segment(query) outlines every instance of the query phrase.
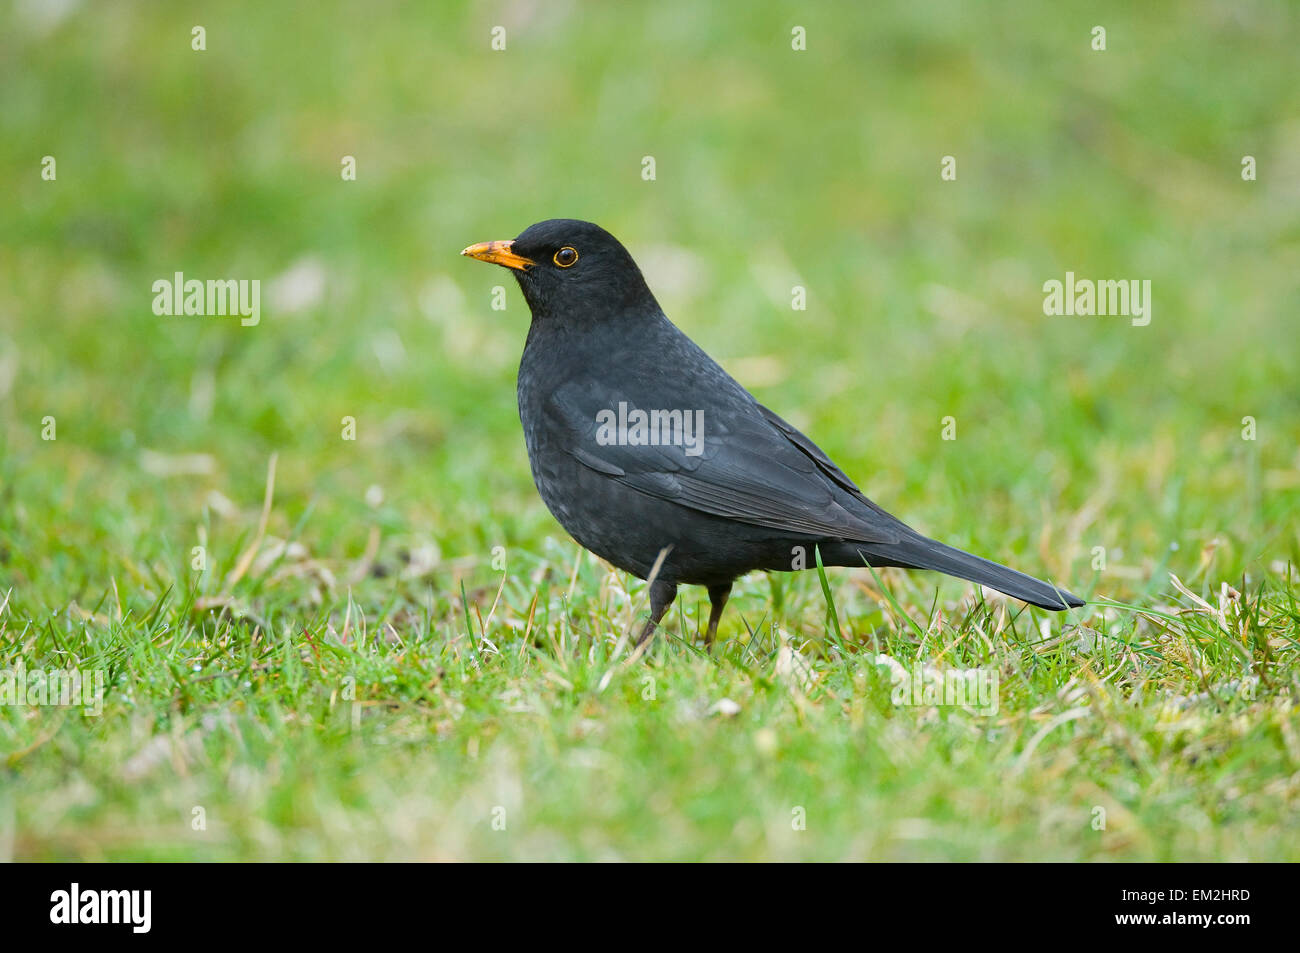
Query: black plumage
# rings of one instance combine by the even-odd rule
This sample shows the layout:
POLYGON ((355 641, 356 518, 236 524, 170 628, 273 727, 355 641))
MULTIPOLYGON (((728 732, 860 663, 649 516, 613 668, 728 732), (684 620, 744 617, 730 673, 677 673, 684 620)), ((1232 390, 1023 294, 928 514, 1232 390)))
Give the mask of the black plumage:
POLYGON ((512 268, 533 315, 518 375, 518 404, 535 485, 554 516, 581 545, 618 567, 646 579, 664 554, 650 587, 651 612, 640 638, 649 638, 682 583, 707 586, 713 604, 705 640, 711 641, 734 579, 753 570, 784 571, 815 565, 814 546, 827 566, 888 566, 936 570, 982 584, 1043 608, 1057 610, 1084 605, 1076 596, 1035 578, 922 536, 877 506, 812 441, 762 405, 664 315, 631 256, 615 238, 594 224, 573 220, 550 220, 531 226, 513 240, 470 246, 463 254, 512 268), (635 411, 654 417, 657 427, 643 427, 635 411))

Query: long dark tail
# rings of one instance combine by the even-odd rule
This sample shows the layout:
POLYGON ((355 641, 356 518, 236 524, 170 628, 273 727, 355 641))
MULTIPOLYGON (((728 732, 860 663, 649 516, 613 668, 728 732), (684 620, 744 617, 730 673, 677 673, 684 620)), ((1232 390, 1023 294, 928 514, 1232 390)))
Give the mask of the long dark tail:
POLYGON ((1038 607, 1057 611, 1084 605, 1085 601, 1072 594, 1026 574, 925 537, 915 533, 894 544, 845 543, 835 547, 834 563, 841 565, 861 565, 863 560, 874 566, 894 566, 903 568, 934 570, 989 587, 1038 607))

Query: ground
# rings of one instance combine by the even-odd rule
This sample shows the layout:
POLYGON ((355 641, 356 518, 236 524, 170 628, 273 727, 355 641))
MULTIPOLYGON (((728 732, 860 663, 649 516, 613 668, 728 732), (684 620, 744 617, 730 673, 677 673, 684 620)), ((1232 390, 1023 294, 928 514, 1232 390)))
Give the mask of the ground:
POLYGON ((0 704, 0 855, 7 859, 1296 859, 1300 783, 1300 536, 1300 231, 1300 100, 1293 69, 1300 19, 1288 4, 1042 4, 701 5, 414 4, 357 12, 327 2, 305 18, 249 2, 212 7, 19 3, 0 13, 0 172, 7 189, 0 221, 0 673, 79 673, 104 685, 96 708, 0 704), (703 591, 685 588, 652 654, 630 660, 627 639, 647 610, 643 584, 579 551, 532 489, 514 399, 514 374, 529 316, 507 273, 459 258, 459 249, 558 216, 597 220, 628 244, 669 316, 769 406, 816 439, 876 501, 928 534, 1070 587, 1088 607, 1049 614, 933 574, 833 570, 741 580, 711 657, 695 638, 708 613, 703 591), (186 278, 261 280, 259 318, 155 314, 155 281, 186 278), (1149 317, 1044 314, 1045 284, 1075 278, 1151 281, 1149 317), (989 704, 946 705, 918 690, 963 672, 997 685, 989 704))

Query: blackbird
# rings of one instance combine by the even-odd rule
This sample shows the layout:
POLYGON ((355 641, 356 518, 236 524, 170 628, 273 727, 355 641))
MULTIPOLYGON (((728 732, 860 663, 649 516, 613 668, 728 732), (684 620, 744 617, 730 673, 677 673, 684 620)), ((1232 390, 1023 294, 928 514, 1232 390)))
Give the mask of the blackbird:
POLYGON ((1082 606, 1082 599, 1038 579, 925 537, 880 508, 809 438, 760 403, 666 317, 628 251, 610 234, 591 222, 559 219, 536 223, 514 239, 473 244, 461 254, 511 269, 533 315, 518 374, 517 397, 533 478, 540 495, 559 523, 584 547, 623 570, 649 581, 650 614, 637 643, 649 639, 683 583, 706 586, 712 606, 705 639, 710 646, 735 578, 754 570, 791 571, 816 565, 816 550, 825 566, 884 566, 934 570, 987 586, 1050 611, 1082 606))

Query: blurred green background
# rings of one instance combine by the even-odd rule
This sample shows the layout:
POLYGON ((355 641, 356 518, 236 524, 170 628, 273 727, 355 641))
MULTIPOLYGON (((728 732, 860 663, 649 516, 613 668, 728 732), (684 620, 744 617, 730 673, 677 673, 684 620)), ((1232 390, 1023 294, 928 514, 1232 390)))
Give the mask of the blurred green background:
MULTIPOLYGON (((456 257, 469 242, 512 235, 548 216, 594 219, 627 243, 671 317, 766 401, 807 429, 875 496, 934 532, 997 550, 1095 504, 1071 545, 1104 545, 1135 566, 1216 535, 1233 549, 1226 570, 1294 552, 1300 399, 1296 322, 1300 285, 1300 89, 1295 82, 1296 8, 1287 4, 1191 4, 1180 8, 1033 4, 748 5, 743 9, 525 3, 316 6, 308 16, 261 5, 74 5, 55 23, 51 7, 19 3, 3 32, 3 176, 8 188, 0 261, 5 491, 39 525, 58 520, 58 546, 76 561, 42 568, 68 589, 102 586, 114 563, 107 542, 146 563, 180 544, 204 488, 257 501, 270 452, 282 453, 278 497, 292 519, 312 499, 325 546, 344 553, 364 544, 363 490, 382 485, 395 518, 458 553, 555 529, 532 491, 514 408, 513 381, 528 314, 508 275, 456 257), (229 319, 155 317, 151 283, 178 271, 200 278, 261 278, 263 322, 253 329, 229 319), (1041 284, 1069 270, 1081 277, 1151 279, 1154 320, 1142 329, 1121 318, 1044 317, 1041 284), (214 471, 197 480, 160 480, 140 470, 140 451, 211 454, 214 471), (342 416, 358 418, 358 442, 340 441, 342 416), (1259 181, 1241 181, 1241 156, 1257 157, 1259 181), (1093 23, 1107 25, 1107 51, 1090 49, 1093 23), (957 157, 957 181, 940 181, 941 156, 957 157), (57 418, 58 442, 39 440, 44 415, 57 418), (41 181, 41 156, 57 158, 57 182, 41 181), (490 310, 490 288, 504 284, 508 310, 490 310), (807 311, 790 310, 794 284, 808 288, 807 311), (938 439, 945 415, 957 418, 958 441, 938 439), (202 21, 208 49, 191 51, 191 26, 202 21), (1256 444, 1240 439, 1244 415, 1258 419, 1256 444), (342 181, 341 156, 357 157, 357 181, 342 181), (792 26, 807 28, 807 51, 791 50, 792 26), (492 26, 505 25, 507 50, 490 49, 492 26), (640 177, 645 155, 656 158, 656 180, 640 177)), ((1058 553, 1049 569, 1063 578, 1075 553, 1058 553)))
MULTIPOLYGON (((633 5, 558 2, 317 4, 293 12, 273 4, 63 3, 0 6, 0 597, 10 653, 43 630, 77 637, 69 606, 103 618, 112 604, 138 619, 171 589, 212 597, 255 532, 270 455, 279 454, 269 534, 296 540, 335 577, 292 578, 247 594, 247 606, 337 620, 355 599, 374 618, 427 598, 450 614, 500 577, 488 565, 494 545, 532 554, 567 576, 575 552, 533 491, 516 413, 513 382, 529 315, 509 275, 457 256, 470 242, 511 237, 541 218, 596 220, 628 245, 669 316, 767 404, 809 433, 883 506, 932 535, 1097 595, 1146 604, 1169 599, 1166 569, 1201 587, 1279 580, 1300 551, 1300 85, 1295 81, 1300 15, 1294 3, 964 3, 633 5), (261 324, 242 328, 236 318, 154 316, 152 283, 179 270, 188 277, 261 279, 261 324), (1150 279, 1155 300, 1147 328, 1120 317, 1045 317, 1042 284, 1069 271, 1086 278, 1150 279), (194 583, 190 549, 204 542, 216 571, 194 583), (347 578, 374 540, 376 574, 347 578), (807 311, 791 310, 794 285, 807 288, 807 311), (490 308, 495 285, 506 285, 506 311, 490 308), (1258 180, 1242 181, 1245 155, 1256 157, 1258 180), (957 160, 956 181, 939 177, 945 155, 957 160), (1106 51, 1092 50, 1093 26, 1106 27, 1106 51), (793 27, 806 28, 806 51, 791 50, 793 27), (346 416, 356 418, 356 442, 339 437, 346 416), (57 440, 41 440, 44 417, 56 418, 57 440), (45 155, 57 160, 57 180, 40 177, 45 155), (206 50, 191 49, 193 26, 205 27, 206 50), (356 157, 356 181, 339 175, 346 155, 356 157), (956 418, 957 440, 940 439, 946 416, 956 418), (491 49, 496 25, 505 26, 506 50, 491 49), (1256 419, 1257 440, 1242 439, 1245 416, 1256 419)), ((761 616, 770 592, 760 577, 736 593, 739 613, 761 616)), ((924 576, 909 591, 923 604, 964 586, 924 576)))

